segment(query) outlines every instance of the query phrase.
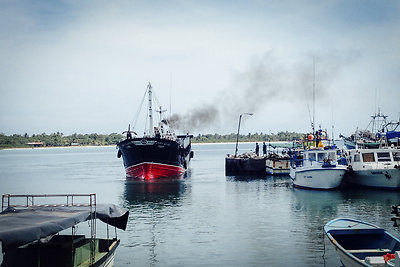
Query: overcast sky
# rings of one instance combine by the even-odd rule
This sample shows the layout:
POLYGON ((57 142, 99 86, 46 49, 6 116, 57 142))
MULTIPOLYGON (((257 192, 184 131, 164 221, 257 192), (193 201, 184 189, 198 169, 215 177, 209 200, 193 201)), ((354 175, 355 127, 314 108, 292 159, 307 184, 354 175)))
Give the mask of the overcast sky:
MULTIPOLYGON (((365 128, 378 107, 392 120, 398 120, 400 115, 400 1, 373 1, 349 0, 343 1, 277 1, 84 1, 28 1, 0 0, 0 134, 29 134, 61 132, 67 135, 74 133, 121 133, 134 118, 148 83, 151 83, 158 99, 169 114, 178 114, 183 122, 179 130, 194 133, 236 133, 239 114, 252 111, 255 115, 243 117, 241 133, 292 131, 301 132, 309 131, 313 107, 313 60, 315 64, 315 122, 330 130, 333 124, 336 137, 339 133, 347 135, 359 128, 365 128)), ((145 127, 137 125, 139 133, 145 127)))

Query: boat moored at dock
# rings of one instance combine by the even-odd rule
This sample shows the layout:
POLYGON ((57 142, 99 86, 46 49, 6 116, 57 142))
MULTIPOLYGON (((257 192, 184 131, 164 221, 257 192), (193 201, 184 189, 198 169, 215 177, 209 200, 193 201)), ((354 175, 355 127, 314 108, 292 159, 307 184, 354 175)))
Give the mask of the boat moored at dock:
POLYGON ((290 173, 290 157, 288 154, 284 154, 270 153, 266 158, 266 173, 270 175, 289 175, 290 173))
POLYGON ((365 130, 356 130, 352 135, 348 137, 342 135, 338 136, 342 138, 347 149, 375 149, 390 145, 399 146, 400 144, 400 131, 397 130, 400 124, 400 120, 398 121, 388 121, 388 116, 381 113, 380 109, 378 109, 378 112, 371 116, 372 119, 365 130))
POLYGON ((305 149, 304 151, 300 151, 294 155, 291 165, 290 175, 293 181, 294 187, 309 189, 329 190, 339 187, 342 181, 347 168, 347 166, 341 163, 338 159, 339 150, 335 148, 326 147, 324 148, 305 149))
POLYGON ((346 178, 346 182, 356 185, 370 187, 392 189, 400 189, 400 148, 392 148, 365 149, 352 149, 347 151, 347 159, 349 166, 349 174, 346 178))

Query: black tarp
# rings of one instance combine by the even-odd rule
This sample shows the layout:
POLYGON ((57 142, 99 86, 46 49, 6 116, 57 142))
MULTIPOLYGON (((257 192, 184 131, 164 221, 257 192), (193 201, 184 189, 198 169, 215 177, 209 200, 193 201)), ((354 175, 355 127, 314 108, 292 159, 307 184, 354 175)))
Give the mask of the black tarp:
MULTIPOLYGON (((8 247, 14 247, 23 245, 57 233, 65 229, 67 229, 77 224, 91 219, 90 207, 86 206, 76 206, 62 207, 59 206, 55 207, 40 207, 21 209, 8 208, 0 214, 0 240, 2 243, 3 250, 8 247)), ((120 208, 112 204, 98 204, 96 207, 96 217, 102 221, 125 231, 129 213, 126 209, 120 208)))

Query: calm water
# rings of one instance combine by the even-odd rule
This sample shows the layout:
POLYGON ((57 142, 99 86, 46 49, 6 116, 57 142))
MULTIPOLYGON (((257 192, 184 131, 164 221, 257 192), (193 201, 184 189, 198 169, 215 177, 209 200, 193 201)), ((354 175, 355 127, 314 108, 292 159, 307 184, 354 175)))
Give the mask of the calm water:
MULTIPOLYGON (((332 245, 323 236, 323 224, 336 217, 348 217, 365 220, 383 227, 398 237, 400 233, 391 225, 390 205, 400 203, 400 193, 365 189, 350 189, 325 192, 293 189, 289 178, 255 177, 248 179, 244 177, 226 177, 224 173, 224 158, 226 154, 234 152, 235 144, 215 144, 213 145, 193 145, 195 155, 188 174, 184 180, 175 183, 155 184, 130 183, 125 180, 122 160, 117 158, 115 147, 87 147, 40 149, 6 150, 0 151, 0 193, 28 194, 41 193, 97 193, 98 202, 118 204, 130 210, 128 226, 126 231, 117 231, 122 242, 116 253, 115 266, 300 266, 341 266, 332 245)), ((254 148, 254 144, 240 144, 239 149, 246 152, 254 148)), ((104 236, 104 226, 98 222, 98 236, 104 236)))

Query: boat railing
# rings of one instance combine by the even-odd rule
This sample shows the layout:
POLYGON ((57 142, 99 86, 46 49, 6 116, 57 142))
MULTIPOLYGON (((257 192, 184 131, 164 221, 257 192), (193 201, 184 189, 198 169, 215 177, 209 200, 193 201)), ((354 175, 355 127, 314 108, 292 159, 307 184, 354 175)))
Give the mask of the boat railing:
POLYGON ((9 207, 19 208, 24 207, 26 208, 31 207, 60 207, 85 206, 93 208, 95 211, 96 203, 96 193, 91 193, 89 194, 37 194, 33 195, 17 194, 2 194, 2 211, 9 207), (50 198, 53 202, 55 199, 59 200, 52 203, 48 203, 50 198), (46 199, 47 202, 42 203, 41 199, 46 199), (89 199, 83 200, 88 197, 89 199))
POLYGON ((291 166, 297 167, 301 167, 304 166, 305 163, 308 162, 310 166, 316 165, 326 167, 332 166, 336 166, 336 164, 342 165, 346 165, 346 163, 344 161, 340 160, 332 160, 328 159, 321 161, 320 161, 316 159, 312 159, 308 158, 309 159, 297 158, 291 158, 291 166))
POLYGON ((89 194, 40 194, 30 195, 14 194, 16 195, 8 194, 2 194, 2 211, 8 208, 27 208, 50 207, 89 207, 90 211, 90 218, 89 223, 91 231, 90 252, 90 262, 92 266, 95 261, 95 249, 96 227, 96 193, 91 193, 89 194), (47 204, 41 203, 41 200, 48 200, 47 204), (48 203, 51 201, 55 201, 54 203, 48 203))

